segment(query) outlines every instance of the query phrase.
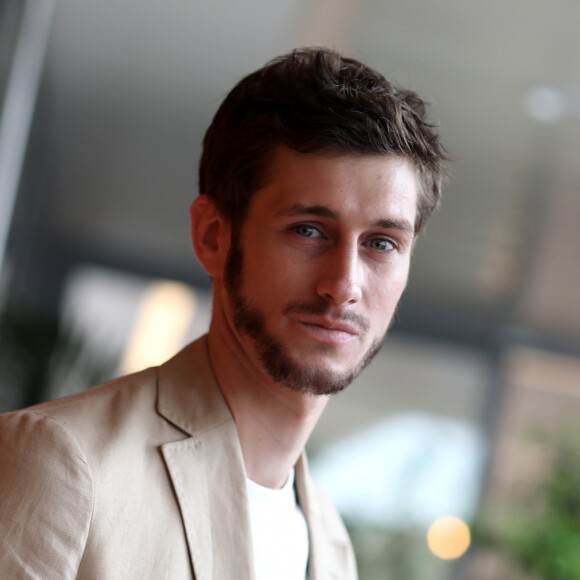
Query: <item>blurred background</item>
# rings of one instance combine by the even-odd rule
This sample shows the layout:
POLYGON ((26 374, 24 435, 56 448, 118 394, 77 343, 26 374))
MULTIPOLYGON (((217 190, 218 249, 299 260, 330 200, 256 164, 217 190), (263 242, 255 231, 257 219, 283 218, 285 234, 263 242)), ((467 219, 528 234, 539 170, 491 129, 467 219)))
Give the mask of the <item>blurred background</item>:
POLYGON ((277 55, 302 45, 329 45, 364 61, 433 102, 432 116, 454 161, 442 209, 434 216, 416 250, 409 286, 400 306, 397 323, 376 361, 348 391, 334 399, 310 442, 312 470, 343 513, 355 543, 362 580, 580 579, 580 258, 580 3, 570 0, 526 0, 477 2, 400 0, 294 0, 229 2, 114 0, 0 0, 0 411, 6 411, 83 389, 115 375, 159 363, 207 328, 211 301, 209 281, 194 258, 189 241, 188 206, 197 192, 196 174, 202 136, 222 98, 237 80, 277 55))

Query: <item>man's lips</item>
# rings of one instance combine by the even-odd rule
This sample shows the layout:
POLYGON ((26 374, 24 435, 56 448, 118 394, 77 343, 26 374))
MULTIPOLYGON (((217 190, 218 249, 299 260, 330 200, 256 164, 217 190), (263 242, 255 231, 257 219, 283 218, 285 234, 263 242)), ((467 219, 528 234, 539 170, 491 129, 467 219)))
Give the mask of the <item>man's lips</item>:
POLYGON ((309 326, 317 327, 323 330, 332 331, 339 333, 344 333, 350 335, 357 336, 361 334, 361 329, 353 324, 343 320, 334 320, 322 317, 307 316, 303 315, 295 318, 298 323, 309 326))
POLYGON ((328 328, 317 324, 313 324, 295 319, 294 323, 304 334, 317 342, 336 345, 345 344, 357 339, 359 335, 334 328, 328 328))
POLYGON ((329 331, 335 331, 358 336, 366 333, 370 327, 370 322, 363 316, 349 310, 337 312, 333 312, 326 304, 294 303, 287 306, 284 310, 284 314, 289 315, 296 321, 308 325, 316 326, 329 331))

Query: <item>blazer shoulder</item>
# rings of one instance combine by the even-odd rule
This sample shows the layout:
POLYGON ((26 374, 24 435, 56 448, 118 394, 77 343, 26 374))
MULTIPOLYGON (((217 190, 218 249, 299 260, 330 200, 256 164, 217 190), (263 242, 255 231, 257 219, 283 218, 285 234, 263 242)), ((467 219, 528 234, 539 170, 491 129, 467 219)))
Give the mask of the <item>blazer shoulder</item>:
POLYGON ((69 408, 76 413, 84 406, 93 406, 97 401, 109 399, 118 396, 121 390, 132 397, 153 395, 156 389, 158 374, 158 367, 151 367, 140 371, 119 377, 77 393, 36 405, 23 410, 34 411, 47 416, 66 415, 69 408))
POLYGON ((86 544, 94 503, 93 481, 88 464, 81 448, 65 424, 34 409, 2 415, 0 421, 0 577, 74 578, 86 544))
MULTIPOLYGON (((157 368, 153 367, 142 371, 114 379, 101 385, 90 388, 78 393, 61 398, 52 400, 5 416, 33 413, 40 417, 51 418, 76 437, 81 447, 84 440, 90 440, 92 436, 97 434, 93 426, 101 424, 101 430, 111 425, 132 413, 142 413, 149 414, 144 410, 152 411, 156 408, 157 392, 157 368)), ((0 415, 0 430, 4 415, 0 415)))

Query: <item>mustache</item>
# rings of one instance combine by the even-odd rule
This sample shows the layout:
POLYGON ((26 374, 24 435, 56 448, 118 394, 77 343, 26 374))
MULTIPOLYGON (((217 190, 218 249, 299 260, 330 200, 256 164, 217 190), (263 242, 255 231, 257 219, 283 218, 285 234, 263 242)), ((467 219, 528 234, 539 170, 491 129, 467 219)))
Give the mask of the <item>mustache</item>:
POLYGON ((283 310, 283 314, 307 314, 325 316, 331 319, 336 320, 346 321, 354 324, 362 333, 366 333, 370 327, 370 322, 367 318, 356 313, 348 310, 341 312, 339 316, 335 315, 336 310, 324 303, 290 303, 283 310))

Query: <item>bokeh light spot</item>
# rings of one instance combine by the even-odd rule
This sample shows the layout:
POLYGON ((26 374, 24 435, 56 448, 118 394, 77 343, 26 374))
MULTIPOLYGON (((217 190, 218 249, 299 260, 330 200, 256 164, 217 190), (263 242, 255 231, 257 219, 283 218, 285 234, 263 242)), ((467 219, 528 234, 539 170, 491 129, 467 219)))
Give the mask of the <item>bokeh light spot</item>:
POLYGON ((471 542, 471 535, 468 525, 462 520, 454 516, 445 516, 437 519, 430 527, 427 534, 427 541, 429 548, 434 555, 445 560, 450 560, 460 558, 467 550, 471 542))

